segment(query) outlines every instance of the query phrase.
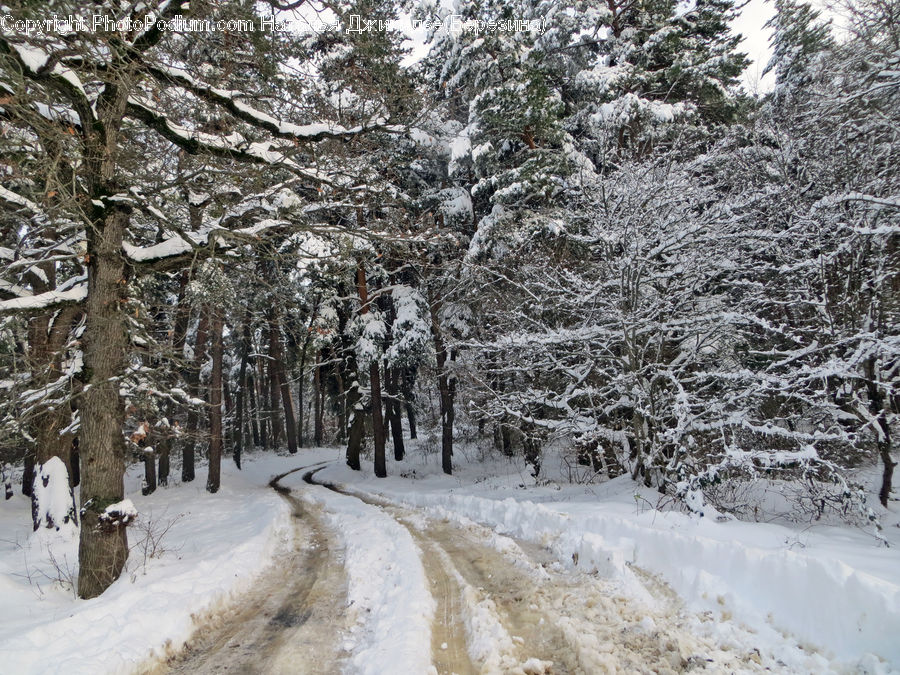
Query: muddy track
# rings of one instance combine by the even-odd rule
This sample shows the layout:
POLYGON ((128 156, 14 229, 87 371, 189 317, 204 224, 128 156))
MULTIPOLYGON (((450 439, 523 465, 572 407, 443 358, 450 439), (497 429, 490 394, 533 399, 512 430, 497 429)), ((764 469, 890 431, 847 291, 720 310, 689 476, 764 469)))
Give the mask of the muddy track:
POLYGON ((276 557, 274 563, 254 585, 253 589, 224 607, 198 620, 198 627, 181 652, 143 672, 196 674, 213 673, 281 673, 317 675, 340 672, 339 660, 346 655, 339 651, 337 638, 345 624, 346 579, 336 553, 339 549, 322 523, 318 508, 302 501, 277 483, 285 474, 273 479, 270 484, 292 507, 293 545, 290 551, 276 557))
MULTIPOLYGON (((707 638, 703 618, 684 612, 676 595, 661 581, 636 569, 637 577, 656 599, 652 607, 633 601, 614 580, 562 570, 549 551, 536 544, 505 537, 471 521, 446 518, 434 510, 408 508, 379 497, 315 481, 316 465, 305 468, 304 480, 354 498, 379 509, 407 528, 417 545, 435 604, 432 632, 431 658, 435 671, 442 675, 513 675, 621 673, 742 672, 780 671, 776 663, 762 663, 759 652, 747 653, 707 638)), ((302 500, 277 483, 286 473, 269 483, 292 505, 295 543, 243 597, 197 621, 199 627, 182 652, 141 673, 304 673, 319 675, 339 672, 349 654, 342 652, 340 635, 350 629, 346 612, 347 582, 339 553, 341 549, 323 523, 319 507, 302 500)))
POLYGON ((419 512, 399 506, 374 496, 345 491, 340 486, 316 481, 314 469, 303 476, 306 481, 358 499, 382 510, 407 528, 418 546, 436 607, 432 630, 432 663, 439 674, 512 673, 556 673, 581 672, 562 634, 528 598, 540 577, 534 570, 513 564, 494 548, 485 543, 482 533, 445 521, 422 517, 419 512), (562 667, 552 668, 554 660, 562 667))
POLYGON ((698 635, 699 618, 684 612, 679 599, 663 582, 637 569, 637 576, 658 602, 651 608, 629 600, 617 583, 594 575, 561 571, 548 551, 533 543, 500 536, 480 525, 427 516, 423 511, 406 508, 376 496, 347 491, 341 486, 316 482, 312 470, 303 479, 376 506, 409 529, 419 547, 436 606, 433 628, 432 660, 438 673, 526 674, 673 673, 701 670, 708 672, 759 672, 771 670, 760 663, 759 654, 743 652, 698 635))

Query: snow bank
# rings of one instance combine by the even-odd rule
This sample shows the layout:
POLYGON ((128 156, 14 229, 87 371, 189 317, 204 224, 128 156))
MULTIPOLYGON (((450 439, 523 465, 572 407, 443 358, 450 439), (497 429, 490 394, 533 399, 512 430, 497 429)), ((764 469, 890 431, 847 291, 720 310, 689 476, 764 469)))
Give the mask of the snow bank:
POLYGON ((623 489, 634 491, 633 483, 610 496, 590 499, 571 491, 514 490, 514 498, 495 484, 467 485, 457 478, 430 476, 424 480, 406 481, 395 478, 362 481, 343 467, 332 467, 320 475, 325 479, 371 490, 405 504, 458 514, 495 529, 499 533, 531 540, 549 547, 563 564, 621 580, 633 591, 639 583, 631 570, 634 565, 662 577, 694 610, 711 611, 724 618, 734 618, 759 632, 774 636, 773 630, 790 632, 798 640, 853 666, 871 662, 870 654, 900 666, 900 568, 900 556, 896 550, 880 548, 840 528, 823 529, 822 533, 800 533, 782 526, 761 523, 721 522, 680 513, 636 508, 633 494, 629 505, 623 489))
POLYGON ((364 675, 379 675, 385 672, 385 664, 390 664, 391 673, 428 673, 431 666, 431 622, 434 611, 434 601, 428 589, 427 580, 418 549, 407 529, 379 509, 352 498, 317 487, 306 495, 323 505, 326 518, 338 534, 345 549, 345 565, 348 581, 348 610, 355 613, 356 624, 342 646, 351 653, 347 671, 364 675))
POLYGON ((558 557, 581 568, 607 575, 631 576, 627 566, 634 564, 662 576, 683 598, 707 609, 729 611, 747 623, 759 625, 767 621, 809 643, 821 645, 840 659, 853 660, 869 652, 900 665, 900 642, 895 639, 900 630, 900 572, 894 583, 854 569, 842 561, 785 549, 775 550, 758 547, 738 539, 728 541, 716 536, 704 536, 705 532, 720 525, 674 513, 644 514, 633 519, 593 512, 564 513, 540 504, 508 498, 501 501, 475 496, 414 495, 403 500, 421 506, 439 504, 510 535, 549 542, 558 557))

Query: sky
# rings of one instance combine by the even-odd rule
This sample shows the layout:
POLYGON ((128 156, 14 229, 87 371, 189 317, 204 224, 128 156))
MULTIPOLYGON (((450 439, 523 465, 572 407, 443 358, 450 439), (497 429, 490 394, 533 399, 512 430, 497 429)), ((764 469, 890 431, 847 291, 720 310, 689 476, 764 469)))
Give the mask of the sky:
POLYGON ((775 78, 774 73, 769 73, 763 78, 762 73, 771 55, 771 49, 768 41, 771 32, 763 26, 774 13, 774 5, 767 0, 750 0, 746 6, 742 9, 740 17, 733 23, 733 30, 743 36, 741 48, 750 57, 751 63, 744 75, 744 86, 751 92, 765 93, 773 88, 775 78))

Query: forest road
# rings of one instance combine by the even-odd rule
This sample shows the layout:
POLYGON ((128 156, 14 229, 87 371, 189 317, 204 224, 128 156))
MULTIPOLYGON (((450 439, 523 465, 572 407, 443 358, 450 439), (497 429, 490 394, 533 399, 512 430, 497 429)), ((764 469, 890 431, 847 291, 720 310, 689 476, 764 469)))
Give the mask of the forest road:
POLYGON ((546 546, 504 536, 471 521, 434 510, 410 508, 372 494, 355 491, 343 486, 316 481, 313 469, 305 474, 303 480, 360 500, 379 509, 407 528, 418 546, 436 608, 432 626, 432 664, 439 675, 479 673, 483 675, 512 675, 622 673, 677 673, 700 670, 708 673, 763 672, 769 670, 760 663, 759 654, 731 645, 722 645, 702 635, 702 619, 685 611, 675 592, 647 572, 632 568, 654 601, 646 605, 626 596, 619 582, 591 574, 564 570, 546 546))
MULTIPOLYGON (((623 590, 621 582, 598 575, 564 570, 547 547, 502 535, 469 520, 441 510, 408 507, 380 496, 314 480, 317 464, 290 472, 306 470, 305 481, 362 501, 403 525, 416 543, 435 604, 431 649, 432 671, 442 675, 515 675, 621 673, 678 673, 699 670, 709 673, 741 673, 780 670, 762 662, 759 653, 734 644, 717 644, 705 627, 711 619, 686 612, 674 592, 647 572, 632 568, 653 601, 639 602, 623 590)), ((339 636, 348 631, 347 581, 342 562, 342 546, 324 523, 321 507, 297 497, 277 482, 285 473, 269 483, 292 505, 294 546, 279 557, 246 594, 196 620, 198 627, 183 650, 139 673, 256 673, 324 675, 341 672, 350 655, 341 649, 339 636)))
POLYGON ((347 582, 339 553, 340 549, 323 523, 318 507, 300 500, 277 482, 286 475, 310 467, 303 467, 273 478, 270 484, 292 506, 293 542, 290 550, 277 556, 271 565, 254 584, 251 590, 201 617, 196 617, 197 628, 183 649, 166 660, 140 671, 153 674, 178 673, 194 675, 218 674, 297 674, 320 675, 340 672, 339 661, 347 655, 340 652, 337 637, 345 620, 347 582))

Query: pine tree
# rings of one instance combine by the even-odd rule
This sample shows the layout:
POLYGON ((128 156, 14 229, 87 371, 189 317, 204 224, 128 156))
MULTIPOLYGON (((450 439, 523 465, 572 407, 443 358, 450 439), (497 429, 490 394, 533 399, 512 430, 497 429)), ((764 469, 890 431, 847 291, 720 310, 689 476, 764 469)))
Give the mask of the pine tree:
POLYGON ((813 76, 811 69, 815 61, 823 57, 829 49, 834 48, 834 40, 828 23, 821 20, 821 13, 806 3, 795 0, 776 0, 775 5, 776 12, 765 26, 773 30, 771 42, 773 53, 763 72, 764 75, 773 69, 776 74, 778 91, 782 95, 793 88, 807 84, 813 76))

